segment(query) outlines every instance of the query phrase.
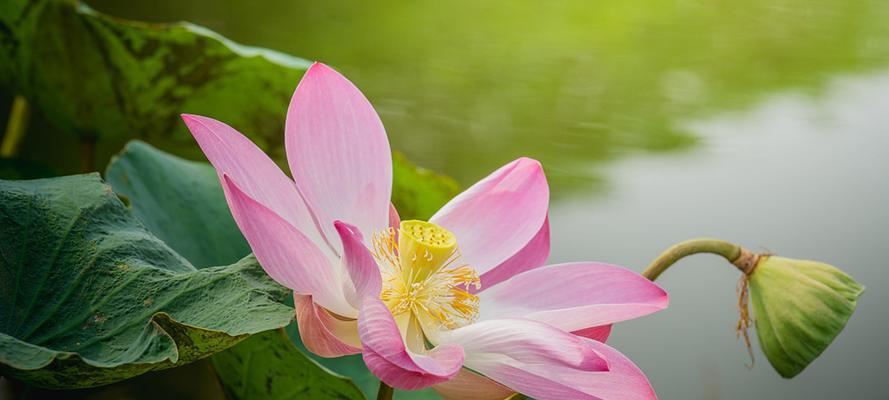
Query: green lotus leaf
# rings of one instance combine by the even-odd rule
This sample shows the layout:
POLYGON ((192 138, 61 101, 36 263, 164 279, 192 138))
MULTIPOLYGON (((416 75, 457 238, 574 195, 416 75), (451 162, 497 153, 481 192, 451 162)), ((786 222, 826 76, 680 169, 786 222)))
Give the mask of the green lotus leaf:
POLYGON ((0 181, 0 374, 44 387, 57 388, 91 387, 125 379, 148 371, 182 365, 231 347, 253 333, 284 327, 292 320, 292 309, 280 303, 288 292, 268 278, 252 256, 234 264, 198 270, 144 227, 97 174, 26 181, 0 181))
POLYGON ((128 143, 119 155, 113 158, 106 171, 106 179, 116 193, 127 198, 134 214, 151 232, 198 268, 232 263, 250 253, 250 249, 231 216, 215 171, 208 163, 189 161, 161 151, 139 140, 128 143))
POLYGON ((791 378, 797 375, 824 351, 842 330, 856 308, 858 298, 864 292, 864 287, 842 271, 830 265, 815 261, 796 260, 774 256, 763 256, 749 277, 749 292, 757 334, 763 351, 772 365, 782 377, 791 378))

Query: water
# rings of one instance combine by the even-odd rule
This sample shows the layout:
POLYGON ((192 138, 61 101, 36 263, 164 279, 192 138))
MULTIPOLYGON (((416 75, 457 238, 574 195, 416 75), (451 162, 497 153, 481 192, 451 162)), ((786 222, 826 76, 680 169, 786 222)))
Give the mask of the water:
POLYGON ((659 281, 673 296, 669 311, 617 327, 611 343, 633 358, 647 374, 663 399, 778 399, 887 398, 881 379, 889 347, 882 334, 889 326, 887 285, 889 278, 882 252, 889 237, 889 136, 889 4, 877 0, 669 1, 627 1, 616 4, 564 1, 536 4, 529 2, 310 2, 275 0, 262 3, 166 0, 142 3, 95 0, 87 3, 113 15, 151 21, 191 20, 246 44, 268 47, 335 65, 362 88, 380 112, 394 146, 420 164, 450 174, 466 185, 515 157, 526 155, 542 160, 552 185, 553 261, 600 259, 639 270, 669 244, 697 236, 714 236, 789 256, 822 260, 840 266, 868 287, 856 314, 831 348, 801 375, 790 381, 779 378, 759 351, 756 367, 748 372, 746 351, 733 337, 736 271, 716 258, 700 256, 676 266, 659 281))
POLYGON ((671 307, 664 313, 618 326, 610 343, 626 353, 643 368, 663 399, 782 399, 887 398, 881 381, 889 345, 878 333, 889 325, 887 284, 889 280, 882 254, 889 234, 889 179, 889 158, 884 154, 889 147, 889 113, 889 72, 835 79, 818 98, 792 92, 773 95, 747 110, 690 121, 686 126, 703 139, 694 151, 678 155, 635 157, 608 167, 608 175, 616 182, 605 196, 576 195, 557 203, 552 212, 554 257, 558 261, 594 258, 616 262, 640 270, 662 249, 683 238, 713 236, 740 243, 754 250, 768 250, 791 257, 818 259, 839 266, 868 287, 846 329, 819 359, 794 380, 784 380, 774 373, 759 350, 754 370, 744 368, 747 356, 742 344, 734 339, 733 327, 737 317, 734 288, 739 275, 729 264, 714 256, 697 256, 674 266, 658 282, 671 293, 671 307))

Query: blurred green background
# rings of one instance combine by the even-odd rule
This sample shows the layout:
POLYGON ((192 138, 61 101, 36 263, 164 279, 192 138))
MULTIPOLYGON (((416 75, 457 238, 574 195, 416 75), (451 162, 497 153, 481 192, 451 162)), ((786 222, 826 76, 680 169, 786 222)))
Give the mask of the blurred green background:
MULTIPOLYGON (((889 2, 875 0, 626 1, 622 2, 398 1, 352 2, 163 0, 135 2, 92 0, 85 2, 101 12, 130 19, 160 22, 186 20, 208 27, 240 43, 270 48, 335 66, 360 87, 379 111, 394 147, 418 164, 455 177, 464 187, 511 159, 524 155, 542 160, 552 187, 553 261, 602 260, 640 270, 666 246, 693 236, 714 236, 784 255, 822 260, 841 267, 869 288, 849 326, 824 355, 793 381, 781 380, 760 354, 754 369, 745 368, 746 350, 734 337, 736 272, 714 258, 691 259, 658 281, 672 294, 669 311, 617 327, 610 343, 639 363, 662 399, 781 399, 886 398, 882 375, 889 346, 880 333, 888 329, 889 279, 882 252, 889 238, 889 89, 889 2)), ((29 142, 21 157, 42 161, 58 172, 75 172, 83 161, 65 150, 73 144, 29 142)), ((95 168, 99 170, 122 143, 100 143, 95 168)), ((7 92, 0 101, 4 118, 11 100, 7 92)), ((200 159, 196 146, 178 152, 200 159)), ((37 119, 31 129, 51 130, 37 119)))

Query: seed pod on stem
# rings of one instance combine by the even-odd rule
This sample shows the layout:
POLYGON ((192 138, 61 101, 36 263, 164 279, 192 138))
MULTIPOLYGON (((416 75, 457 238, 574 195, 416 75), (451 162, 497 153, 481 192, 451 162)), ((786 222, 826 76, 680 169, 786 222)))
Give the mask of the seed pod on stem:
POLYGON ((740 317, 737 327, 739 338, 742 334, 749 349, 750 344, 747 331, 752 317, 762 350, 772 365, 782 377, 791 378, 797 375, 824 351, 845 326, 855 309, 864 287, 838 268, 821 262, 791 259, 767 254, 755 254, 740 246, 717 239, 693 239, 674 245, 663 253, 642 273, 652 281, 680 259, 693 254, 710 253, 722 256, 738 268, 743 273, 738 288, 740 317), (748 309, 748 302, 752 312, 751 316, 748 309))

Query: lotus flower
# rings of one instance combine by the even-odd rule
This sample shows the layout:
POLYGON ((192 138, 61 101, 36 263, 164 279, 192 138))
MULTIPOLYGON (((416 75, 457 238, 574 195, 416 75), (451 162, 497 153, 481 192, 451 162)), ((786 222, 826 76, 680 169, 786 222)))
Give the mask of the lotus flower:
POLYGON ((543 266, 549 254, 548 186, 540 163, 523 157, 500 168, 447 203, 428 221, 400 221, 390 199, 392 184, 391 153, 383 125, 369 102, 351 82, 325 65, 316 63, 306 72, 294 94, 286 116, 285 145, 292 180, 252 142, 226 124, 201 116, 183 115, 186 124, 219 175, 232 214, 263 268, 274 280, 293 290, 300 334, 308 350, 326 358, 361 353, 369 369, 384 382, 396 388, 410 390, 432 386, 448 398, 498 399, 517 391, 541 399, 647 399, 656 397, 644 374, 627 358, 604 343, 613 323, 649 314, 667 307, 667 293, 632 271, 605 264, 589 262, 543 266))

